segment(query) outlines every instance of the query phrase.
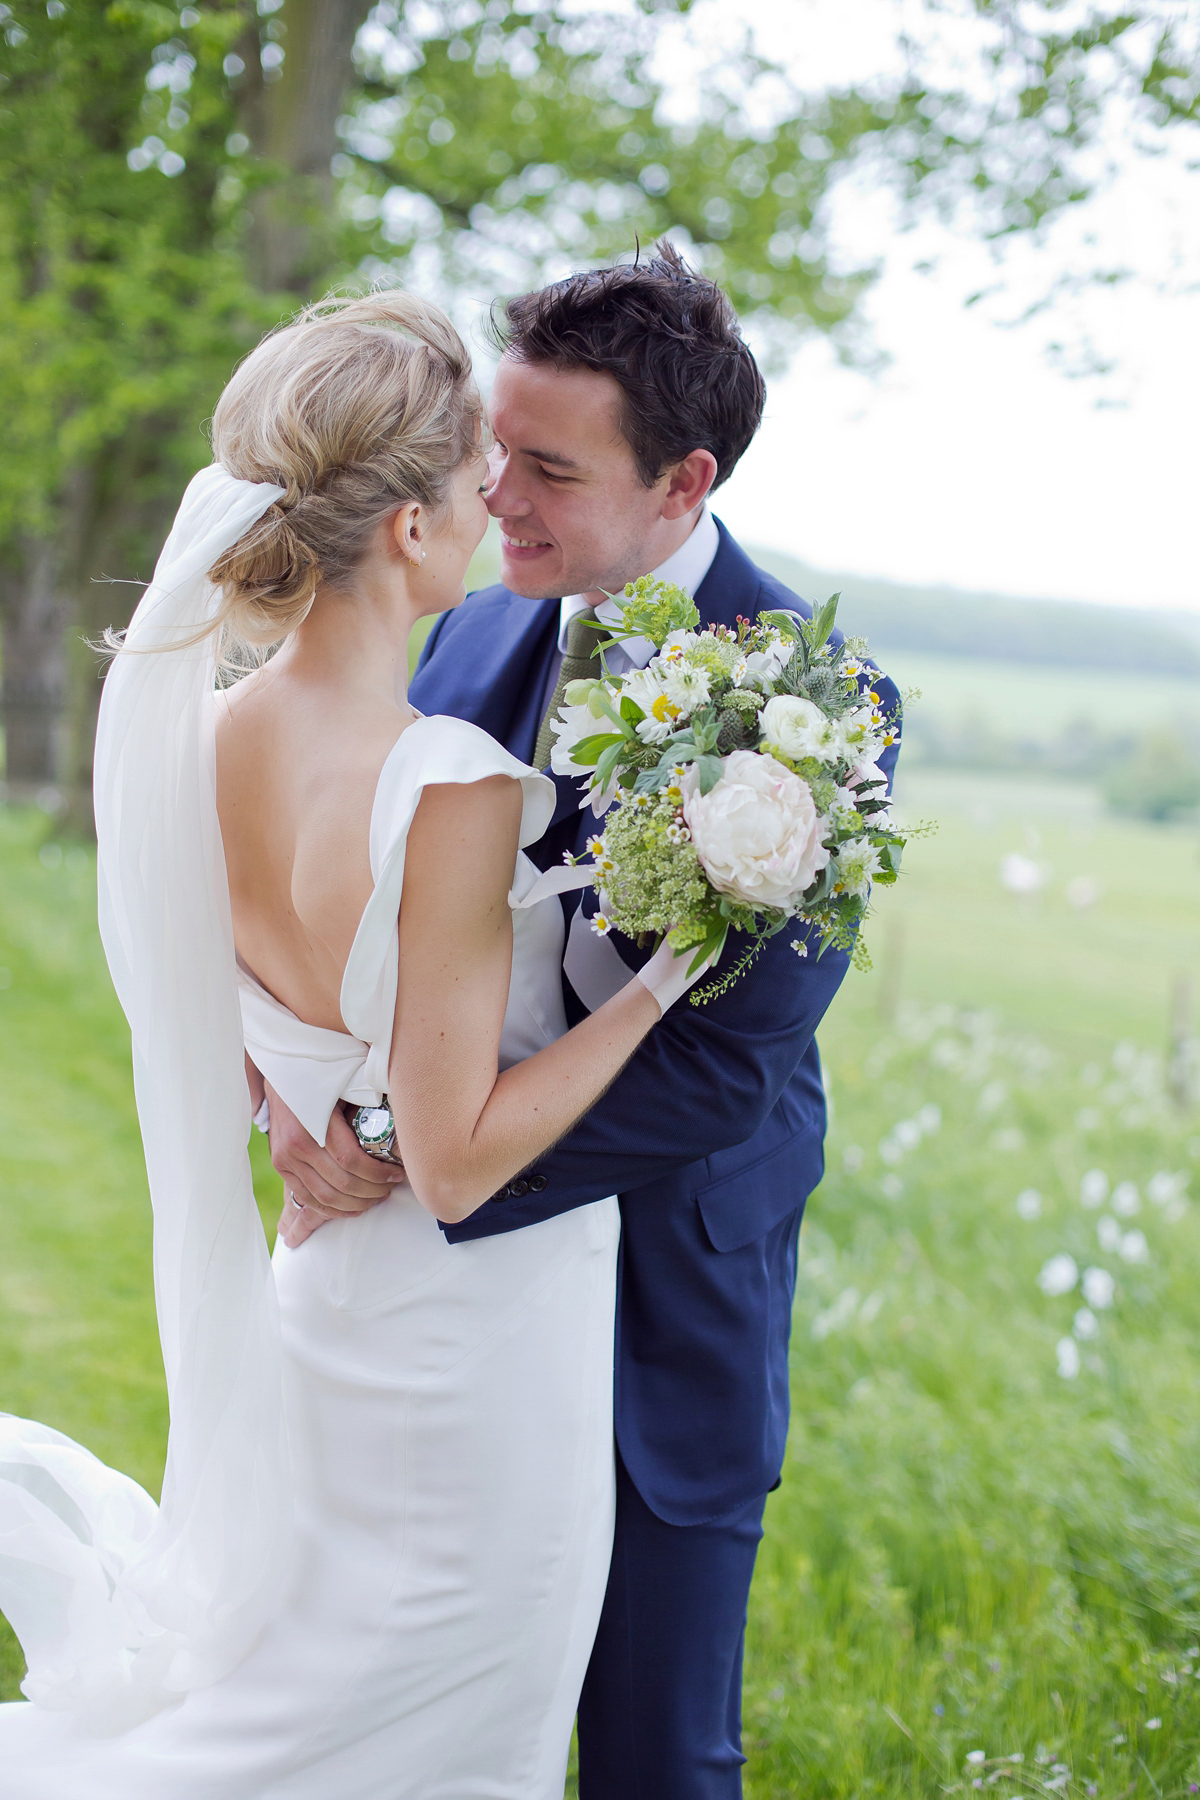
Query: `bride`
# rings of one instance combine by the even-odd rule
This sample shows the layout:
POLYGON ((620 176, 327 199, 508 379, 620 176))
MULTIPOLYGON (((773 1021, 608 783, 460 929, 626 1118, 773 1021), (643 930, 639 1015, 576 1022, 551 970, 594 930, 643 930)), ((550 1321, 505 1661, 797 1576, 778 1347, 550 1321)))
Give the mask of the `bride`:
POLYGON ((96 755, 101 924, 111 968, 128 1019, 155 1222, 155 1284, 172 1422, 161 1503, 48 1427, 0 1417, 0 1604, 23 1642, 28 1702, 0 1707, 0 1764, 10 1800, 551 1800, 562 1792, 571 1722, 605 1588, 612 1527, 611 1385, 617 1210, 611 1198, 524 1230, 450 1248, 437 1223, 461 1219, 548 1148, 597 1098, 687 981, 666 945, 622 992, 568 1034, 561 1003, 562 912, 520 849, 545 831, 554 789, 471 724, 412 713, 405 696, 407 638, 416 619, 454 605, 486 521, 482 410, 462 342, 439 310, 397 291, 318 305, 266 339, 231 379, 213 418, 214 464, 194 479, 106 684, 96 755), (337 1103, 391 1104, 405 1181, 365 1217, 290 1231, 268 1263, 245 1155, 251 1112, 242 1049, 320 1141, 337 1103))

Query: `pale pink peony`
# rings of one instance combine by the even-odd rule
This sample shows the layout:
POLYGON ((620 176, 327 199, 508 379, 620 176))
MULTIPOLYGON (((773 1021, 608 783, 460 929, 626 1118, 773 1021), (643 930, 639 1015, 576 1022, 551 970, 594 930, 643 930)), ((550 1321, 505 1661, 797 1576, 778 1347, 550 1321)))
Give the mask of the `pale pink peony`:
POLYGON ((726 757, 722 778, 706 796, 700 794, 694 768, 687 773, 683 811, 695 848, 709 880, 717 890, 757 908, 791 908, 829 861, 829 852, 821 842, 822 827, 808 784, 770 755, 741 750, 726 757))

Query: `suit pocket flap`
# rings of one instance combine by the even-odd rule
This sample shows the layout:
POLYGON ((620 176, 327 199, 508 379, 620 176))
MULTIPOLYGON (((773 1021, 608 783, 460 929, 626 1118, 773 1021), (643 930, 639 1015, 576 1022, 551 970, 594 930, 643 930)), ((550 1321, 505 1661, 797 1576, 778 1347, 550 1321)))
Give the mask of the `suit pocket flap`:
POLYGON ((739 1249, 762 1237, 784 1218, 801 1207, 823 1174, 823 1158, 820 1143, 809 1146, 794 1137, 753 1164, 697 1192, 696 1199, 707 1234, 714 1249, 721 1253, 739 1249))

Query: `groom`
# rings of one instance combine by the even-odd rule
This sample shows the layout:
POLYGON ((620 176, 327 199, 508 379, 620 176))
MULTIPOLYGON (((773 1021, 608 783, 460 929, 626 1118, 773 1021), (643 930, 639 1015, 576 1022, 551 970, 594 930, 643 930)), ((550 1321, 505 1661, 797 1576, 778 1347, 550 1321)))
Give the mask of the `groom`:
MULTIPOLYGON (((767 1493, 779 1483, 788 1417, 788 1344, 800 1216, 823 1171, 824 1102, 814 1033, 847 969, 844 954, 797 956, 790 931, 771 940, 751 971, 705 1007, 674 1006, 595 1107, 558 1145, 447 1235, 454 1242, 524 1227, 615 1192, 621 1196, 622 1234, 616 1353, 617 1525, 609 1588, 579 1710, 580 1800, 735 1800, 741 1792, 741 1668, 746 1607, 767 1493)), ((730 475, 761 421, 764 385, 726 297, 662 243, 652 261, 579 275, 509 303, 490 411, 495 437, 488 502, 501 527, 503 581, 437 620, 410 691, 415 707, 476 722, 523 760, 547 764, 549 728, 567 681, 585 671, 598 635, 585 621, 619 617, 607 596, 647 572, 691 590, 705 625, 780 607, 810 609, 751 561, 707 509, 707 495, 730 475)), ((587 928, 596 896, 570 897, 564 989, 571 1023, 603 1003, 648 953, 587 928)), ((573 779, 555 776, 559 802, 544 838, 528 852, 544 869, 583 849, 594 822, 573 779)), ((610 669, 646 664, 653 647, 639 639, 609 656, 610 669)), ((275 1164, 303 1183, 312 1164, 288 1163, 288 1145, 273 1131, 275 1164)), ((873 683, 887 712, 898 704, 891 682, 873 683)))

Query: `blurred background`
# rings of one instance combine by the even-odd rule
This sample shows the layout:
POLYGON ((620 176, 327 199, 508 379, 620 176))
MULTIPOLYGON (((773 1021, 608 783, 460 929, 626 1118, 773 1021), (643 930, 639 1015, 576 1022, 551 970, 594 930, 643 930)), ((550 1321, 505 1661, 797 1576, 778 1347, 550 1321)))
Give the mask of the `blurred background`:
MULTIPOLYGON (((87 641, 129 617, 188 476, 209 458, 204 424, 230 369, 268 327, 332 285, 403 280, 447 305, 491 372, 481 326, 494 299, 669 236, 731 293, 770 379, 765 426, 714 508, 758 559, 814 601, 840 591, 841 618, 909 694, 898 796, 905 817, 936 820, 867 931, 874 969, 850 976, 821 1034, 831 1112, 829 1170, 802 1233, 790 1466, 770 1508, 747 1654, 749 1795, 967 1792, 1162 1796, 1200 1792, 1200 1239, 1189 1194, 1200 1165, 1200 592, 1194 551, 1200 302, 1200 7, 1192 0, 241 0, 12 0, 0 14, 0 1407, 53 1422, 157 1490, 166 1426, 150 1287, 148 1214, 123 1025, 96 940, 90 773, 101 669, 87 641)), ((268 1232, 279 1192, 257 1137, 251 1151, 268 1232)), ((1 1692, 16 1695, 21 1657, 0 1642, 1 1692)), ((484 540, 473 579, 494 578, 495 544, 484 540)))

